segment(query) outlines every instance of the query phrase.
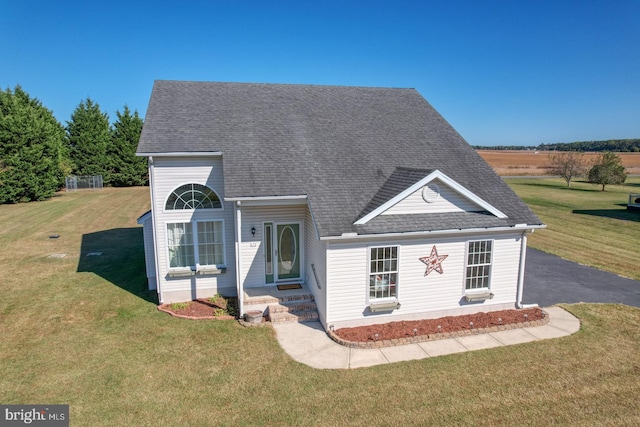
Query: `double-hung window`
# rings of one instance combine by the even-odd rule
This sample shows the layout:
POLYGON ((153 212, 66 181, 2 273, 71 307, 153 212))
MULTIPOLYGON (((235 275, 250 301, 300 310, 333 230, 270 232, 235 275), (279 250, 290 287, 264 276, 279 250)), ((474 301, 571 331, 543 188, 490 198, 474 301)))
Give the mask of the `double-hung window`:
POLYGON ((389 246, 387 247, 374 247, 370 248, 369 288, 369 299, 390 298, 397 297, 398 256, 398 246, 389 246))
POLYGON ((468 241, 467 262, 465 280, 465 290, 474 290, 479 289, 488 290, 490 286, 493 240, 481 240, 479 241, 468 241))
POLYGON ((169 264, 170 268, 174 268, 195 266, 194 248, 193 241, 194 241, 192 227, 192 223, 171 223, 167 225, 167 234, 169 254, 169 264))
POLYGON ((223 232, 222 221, 208 221, 206 222, 197 222, 197 235, 198 257, 198 264, 203 265, 219 265, 224 264, 224 255, 223 232))
POLYGON ((204 221, 177 223, 171 223, 167 224, 167 241, 169 256, 169 268, 175 268, 196 267, 196 265, 205 266, 220 266, 224 265, 224 251, 223 222, 220 220, 216 221, 204 221))

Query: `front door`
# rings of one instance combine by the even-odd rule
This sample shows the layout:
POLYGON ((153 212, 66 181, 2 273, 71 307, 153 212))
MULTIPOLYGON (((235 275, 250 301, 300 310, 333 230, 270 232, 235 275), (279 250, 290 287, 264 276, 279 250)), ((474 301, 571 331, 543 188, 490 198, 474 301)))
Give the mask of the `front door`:
POLYGON ((300 278, 300 223, 292 223, 290 224, 277 224, 276 227, 275 245, 274 245, 276 264, 276 274, 277 280, 284 280, 300 278))

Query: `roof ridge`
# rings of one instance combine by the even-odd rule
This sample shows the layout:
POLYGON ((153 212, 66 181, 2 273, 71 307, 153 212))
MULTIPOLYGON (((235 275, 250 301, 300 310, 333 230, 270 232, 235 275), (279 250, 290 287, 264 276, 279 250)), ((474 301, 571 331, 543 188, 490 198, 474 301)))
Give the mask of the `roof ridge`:
POLYGON ((205 84, 236 85, 259 86, 270 86, 293 87, 305 87, 328 88, 367 89, 377 89, 384 90, 388 89, 397 90, 406 90, 417 91, 417 89, 413 87, 372 86, 344 85, 321 84, 315 83, 288 83, 266 82, 253 82, 231 81, 216 81, 194 80, 183 80, 161 79, 156 79, 153 83, 174 83, 197 84, 205 84))

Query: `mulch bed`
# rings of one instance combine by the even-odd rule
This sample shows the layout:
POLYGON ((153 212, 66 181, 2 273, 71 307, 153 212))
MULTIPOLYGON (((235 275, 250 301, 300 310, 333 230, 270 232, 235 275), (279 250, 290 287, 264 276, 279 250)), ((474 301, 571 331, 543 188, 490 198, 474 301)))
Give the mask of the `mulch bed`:
POLYGON ((219 320, 235 319, 235 316, 220 312, 227 309, 227 305, 229 302, 223 298, 219 298, 213 302, 207 298, 201 298, 189 302, 177 304, 163 304, 157 307, 159 310, 177 317, 193 319, 221 319, 219 320), (182 307, 180 306, 186 303, 186 307, 182 307))
POLYGON ((466 315, 444 317, 436 319, 429 319, 409 321, 400 321, 357 327, 335 329, 333 333, 343 340, 353 342, 370 342, 436 334, 441 333, 453 333, 465 330, 479 329, 542 320, 546 314, 539 308, 527 308, 527 309, 495 311, 491 312, 483 312, 466 315))

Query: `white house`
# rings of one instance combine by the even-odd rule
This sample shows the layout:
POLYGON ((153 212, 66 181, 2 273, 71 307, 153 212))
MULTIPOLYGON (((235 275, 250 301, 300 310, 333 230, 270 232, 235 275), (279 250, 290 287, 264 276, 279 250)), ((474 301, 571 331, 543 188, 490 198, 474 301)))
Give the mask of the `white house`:
POLYGON ((137 153, 148 158, 152 211, 142 216, 149 287, 157 290, 160 303, 184 301, 215 294, 238 295, 240 310, 265 309, 275 321, 278 311, 299 311, 302 317, 318 317, 324 327, 339 327, 515 308, 521 305, 527 234, 545 226, 426 100, 414 89, 376 88, 300 85, 155 81, 137 153))

